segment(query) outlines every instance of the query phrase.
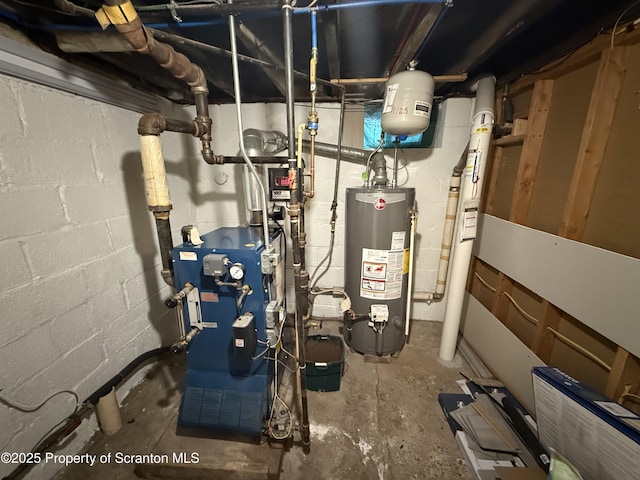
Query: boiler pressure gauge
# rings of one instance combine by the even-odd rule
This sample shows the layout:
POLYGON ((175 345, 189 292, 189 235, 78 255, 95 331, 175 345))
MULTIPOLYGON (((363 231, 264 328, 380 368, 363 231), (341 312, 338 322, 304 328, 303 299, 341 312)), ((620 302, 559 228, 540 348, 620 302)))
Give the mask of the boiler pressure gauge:
POLYGON ((230 266, 229 270, 230 276, 235 280, 240 280, 244 277, 245 273, 245 268, 243 264, 241 263, 234 263, 230 266))

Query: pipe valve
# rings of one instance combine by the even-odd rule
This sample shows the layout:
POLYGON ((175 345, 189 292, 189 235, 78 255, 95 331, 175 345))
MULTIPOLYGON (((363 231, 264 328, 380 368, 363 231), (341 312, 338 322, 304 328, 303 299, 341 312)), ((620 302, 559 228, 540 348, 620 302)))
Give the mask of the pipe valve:
POLYGON ((201 330, 194 326, 189 332, 189 333, 184 336, 178 341, 174 343, 171 347, 171 352, 175 354, 179 354, 184 352, 189 344, 201 330))
POLYGON ((169 298, 164 302, 167 307, 172 309, 179 305, 187 295, 194 287, 192 284, 187 282, 184 288, 169 298))

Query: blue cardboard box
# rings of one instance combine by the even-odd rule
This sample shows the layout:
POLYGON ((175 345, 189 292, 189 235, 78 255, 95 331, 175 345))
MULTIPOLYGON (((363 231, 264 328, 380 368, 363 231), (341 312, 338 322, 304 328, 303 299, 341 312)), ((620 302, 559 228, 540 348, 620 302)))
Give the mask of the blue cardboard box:
POLYGON ((556 368, 546 367, 534 367, 532 371, 537 425, 540 442, 548 449, 552 447, 576 466, 585 480, 637 480, 640 472, 640 417, 612 400, 604 396, 556 368))

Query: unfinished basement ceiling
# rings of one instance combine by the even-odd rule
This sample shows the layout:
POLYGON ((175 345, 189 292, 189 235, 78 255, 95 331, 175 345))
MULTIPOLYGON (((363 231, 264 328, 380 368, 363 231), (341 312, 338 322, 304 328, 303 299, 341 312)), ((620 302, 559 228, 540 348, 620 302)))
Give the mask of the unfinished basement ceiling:
MULTIPOLYGON (((640 15, 640 2, 628 0, 455 0, 410 3, 400 0, 320 0, 314 3, 318 8, 318 77, 325 80, 382 78, 405 68, 412 59, 418 60, 417 68, 435 75, 468 74, 468 82, 437 83, 436 95, 445 96, 468 92, 469 86, 480 74, 489 73, 496 75, 500 86, 535 70, 553 60, 561 61, 575 49, 598 35, 610 34, 614 26, 640 15)), ((162 1, 134 0, 133 4, 145 25, 152 30, 157 39, 169 43, 203 68, 209 83, 210 103, 228 103, 234 101, 231 66, 228 14, 236 12, 239 54, 259 60, 240 59, 243 102, 275 102, 284 100, 283 26, 280 0, 235 0, 232 5, 222 1, 162 1)), ((44 50, 55 53, 70 61, 125 80, 137 89, 158 94, 179 103, 192 103, 189 88, 146 57, 129 49, 112 26, 102 31, 92 13, 101 8, 102 2, 91 0, 0 1, 0 20, 24 32, 44 50)), ((293 16, 295 91, 296 100, 307 100, 311 33, 308 9, 298 9, 293 16)), ((382 83, 348 85, 347 92, 357 98, 372 99, 382 98, 382 83)), ((319 100, 336 100, 339 90, 322 81, 318 87, 319 100)), ((311 0, 298 0, 297 7, 306 7, 311 0)))

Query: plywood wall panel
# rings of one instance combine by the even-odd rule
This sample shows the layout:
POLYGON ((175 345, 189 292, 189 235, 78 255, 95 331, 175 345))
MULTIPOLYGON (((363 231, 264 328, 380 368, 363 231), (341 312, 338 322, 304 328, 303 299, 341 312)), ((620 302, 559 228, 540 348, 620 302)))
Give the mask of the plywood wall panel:
POLYGON ((514 111, 514 118, 524 118, 528 116, 529 108, 531 103, 533 92, 533 84, 530 87, 523 91, 511 97, 512 102, 514 111))
POLYGON ((590 98, 597 70, 597 62, 559 78, 555 82, 554 93, 550 107, 538 169, 528 217, 526 225, 550 233, 558 233, 565 202, 574 168, 590 98))
POLYGON ((522 146, 518 145, 515 146, 503 147, 499 165, 493 165, 499 169, 498 175, 493 197, 493 215, 505 219, 509 219, 513 195, 514 187, 517 176, 520 159, 522 151, 522 146))
POLYGON ((640 258, 640 176, 639 162, 640 142, 640 44, 633 46, 629 63, 612 127, 586 225, 583 240, 586 243, 629 256, 640 258))

